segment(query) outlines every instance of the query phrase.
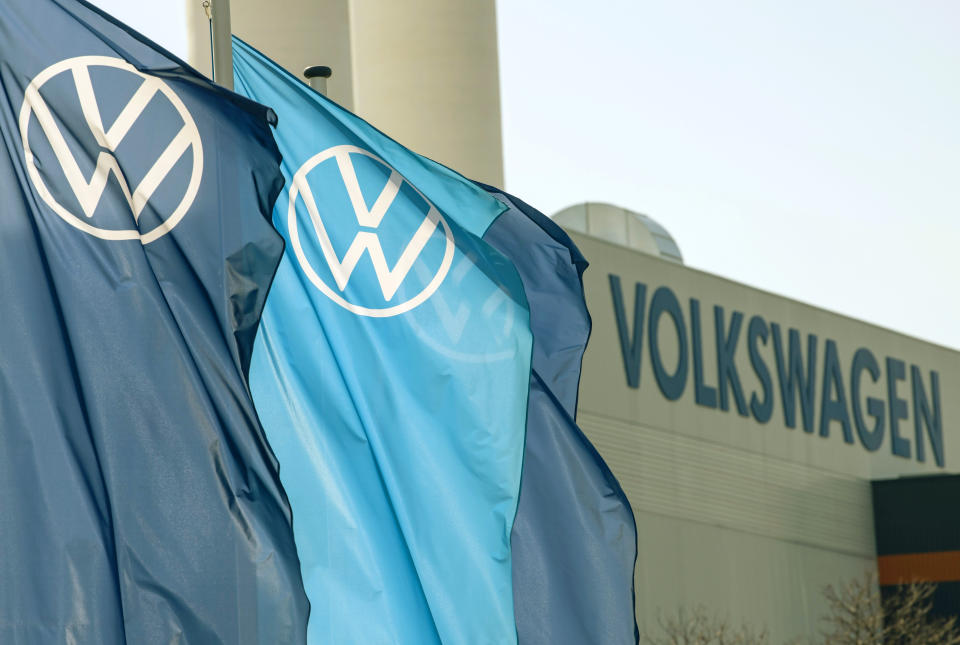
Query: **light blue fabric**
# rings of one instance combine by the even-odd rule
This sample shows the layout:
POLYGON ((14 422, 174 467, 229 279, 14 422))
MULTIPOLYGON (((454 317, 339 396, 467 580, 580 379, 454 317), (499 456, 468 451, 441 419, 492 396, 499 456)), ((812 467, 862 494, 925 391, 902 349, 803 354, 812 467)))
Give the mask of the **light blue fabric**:
POLYGON ((280 465, 280 478, 292 504, 294 532, 311 611, 308 634, 310 644, 516 644, 511 578, 510 537, 518 500, 530 370, 531 339, 528 307, 514 266, 480 238, 504 208, 501 203, 454 172, 408 151, 363 121, 318 94, 241 41, 233 42, 236 91, 273 108, 280 118, 276 133, 287 184, 274 209, 274 224, 287 240, 286 252, 269 295, 255 347, 250 379, 255 404, 280 465))

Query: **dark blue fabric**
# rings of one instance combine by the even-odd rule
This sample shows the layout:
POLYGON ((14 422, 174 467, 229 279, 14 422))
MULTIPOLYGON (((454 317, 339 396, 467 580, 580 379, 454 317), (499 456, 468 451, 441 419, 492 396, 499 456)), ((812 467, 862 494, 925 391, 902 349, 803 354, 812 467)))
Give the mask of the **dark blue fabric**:
POLYGON ((633 513, 624 492, 599 454, 574 422, 582 356, 590 333, 590 318, 585 305, 581 275, 588 264, 568 236, 553 221, 520 200, 489 186, 484 187, 510 207, 489 229, 484 239, 514 262, 522 278, 529 303, 534 342, 525 450, 518 510, 511 537, 515 611, 520 645, 636 644, 638 632, 634 614, 634 574, 637 534, 633 513))
POLYGON ((582 357, 590 333, 591 321, 585 304, 581 277, 588 263, 566 233, 549 218, 515 197, 506 195, 493 187, 483 186, 510 207, 489 229, 484 239, 513 261, 520 272, 531 308, 531 327, 534 333, 534 351, 533 366, 570 417, 575 415, 582 357))
POLYGON ((84 3, 71 0, 4 0, 0 7, 0 535, 0 641, 3 645, 156 643, 251 644, 305 643, 308 610, 292 536, 290 510, 248 392, 246 372, 263 302, 283 245, 268 221, 281 184, 279 155, 266 121, 267 110, 211 84, 176 59, 84 3), (40 94, 87 183, 100 157, 118 166, 88 218, 48 131, 41 126, 39 104, 24 112, 25 88, 54 63, 89 55, 123 60, 161 80, 191 115, 201 142, 177 156, 136 219, 120 188, 121 179, 137 187, 186 123, 167 94, 154 94, 119 144, 105 150, 87 116, 98 112, 105 132, 118 120, 145 78, 115 64, 65 67, 41 86, 40 94), (156 233, 187 194, 193 168, 200 168, 198 189, 180 221, 165 235, 156 233), (84 116, 79 90, 86 72, 96 97, 96 109, 84 116), (103 239, 81 228, 132 233, 134 239, 103 239), (19 125, 25 113, 30 153, 26 152, 19 125), (56 211, 51 201, 76 216, 71 220, 56 211))

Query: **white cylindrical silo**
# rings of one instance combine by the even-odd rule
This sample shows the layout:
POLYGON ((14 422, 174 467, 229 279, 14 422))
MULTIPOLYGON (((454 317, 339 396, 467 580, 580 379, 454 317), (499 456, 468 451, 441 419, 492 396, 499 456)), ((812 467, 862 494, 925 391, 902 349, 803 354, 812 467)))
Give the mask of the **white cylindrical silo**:
POLYGON ((350 5, 351 35, 354 70, 354 94, 358 113, 416 151, 452 167, 471 178, 499 185, 503 179, 495 6, 493 0, 354 0, 350 5))
MULTIPOLYGON (((234 33, 302 79, 302 71, 310 65, 325 65, 332 68, 333 75, 328 82, 327 96, 349 109, 353 110, 353 101, 348 10, 349 0, 290 0, 283 2, 266 2, 262 0, 230 0, 231 26, 234 33)), ((185 0, 189 51, 189 62, 200 71, 210 75, 210 51, 207 19, 200 0, 185 0)))
MULTIPOLYGON (((407 147, 451 167, 468 177, 497 185, 503 184, 499 84, 495 0, 290 0, 279 4, 254 0, 230 0, 233 32, 298 76, 309 65, 327 65, 334 71, 328 83, 328 96, 363 117, 407 147)), ((210 72, 208 27, 200 0, 186 0, 191 63, 205 73, 210 72)))

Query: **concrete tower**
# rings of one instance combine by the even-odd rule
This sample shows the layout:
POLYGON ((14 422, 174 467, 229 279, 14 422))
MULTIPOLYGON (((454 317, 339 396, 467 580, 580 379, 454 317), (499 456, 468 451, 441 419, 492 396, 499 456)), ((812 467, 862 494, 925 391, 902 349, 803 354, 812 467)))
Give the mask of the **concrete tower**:
MULTIPOLYGON (((410 0, 401 3, 390 0, 291 0, 274 4, 259 0, 231 0, 232 31, 301 78, 303 69, 310 65, 329 65, 334 71, 328 83, 328 96, 416 152, 436 160, 473 179, 503 186, 503 176, 495 0, 410 0)), ((203 72, 210 70, 209 28, 200 0, 186 0, 190 63, 203 72)))

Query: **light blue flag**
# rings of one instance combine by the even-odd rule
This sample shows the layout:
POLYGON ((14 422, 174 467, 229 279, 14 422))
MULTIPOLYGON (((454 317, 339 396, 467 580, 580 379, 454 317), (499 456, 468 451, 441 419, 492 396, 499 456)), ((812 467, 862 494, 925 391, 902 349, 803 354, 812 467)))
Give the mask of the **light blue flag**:
POLYGON ((311 89, 241 41, 233 41, 236 91, 273 108, 280 118, 276 133, 287 184, 274 209, 273 222, 288 244, 269 295, 255 347, 250 377, 254 401, 280 466, 280 478, 291 502, 295 538, 311 612, 308 630, 310 644, 516 644, 511 577, 510 536, 517 506, 524 443, 531 346, 529 311, 514 265, 480 239, 505 207, 458 174, 408 150, 311 89))

